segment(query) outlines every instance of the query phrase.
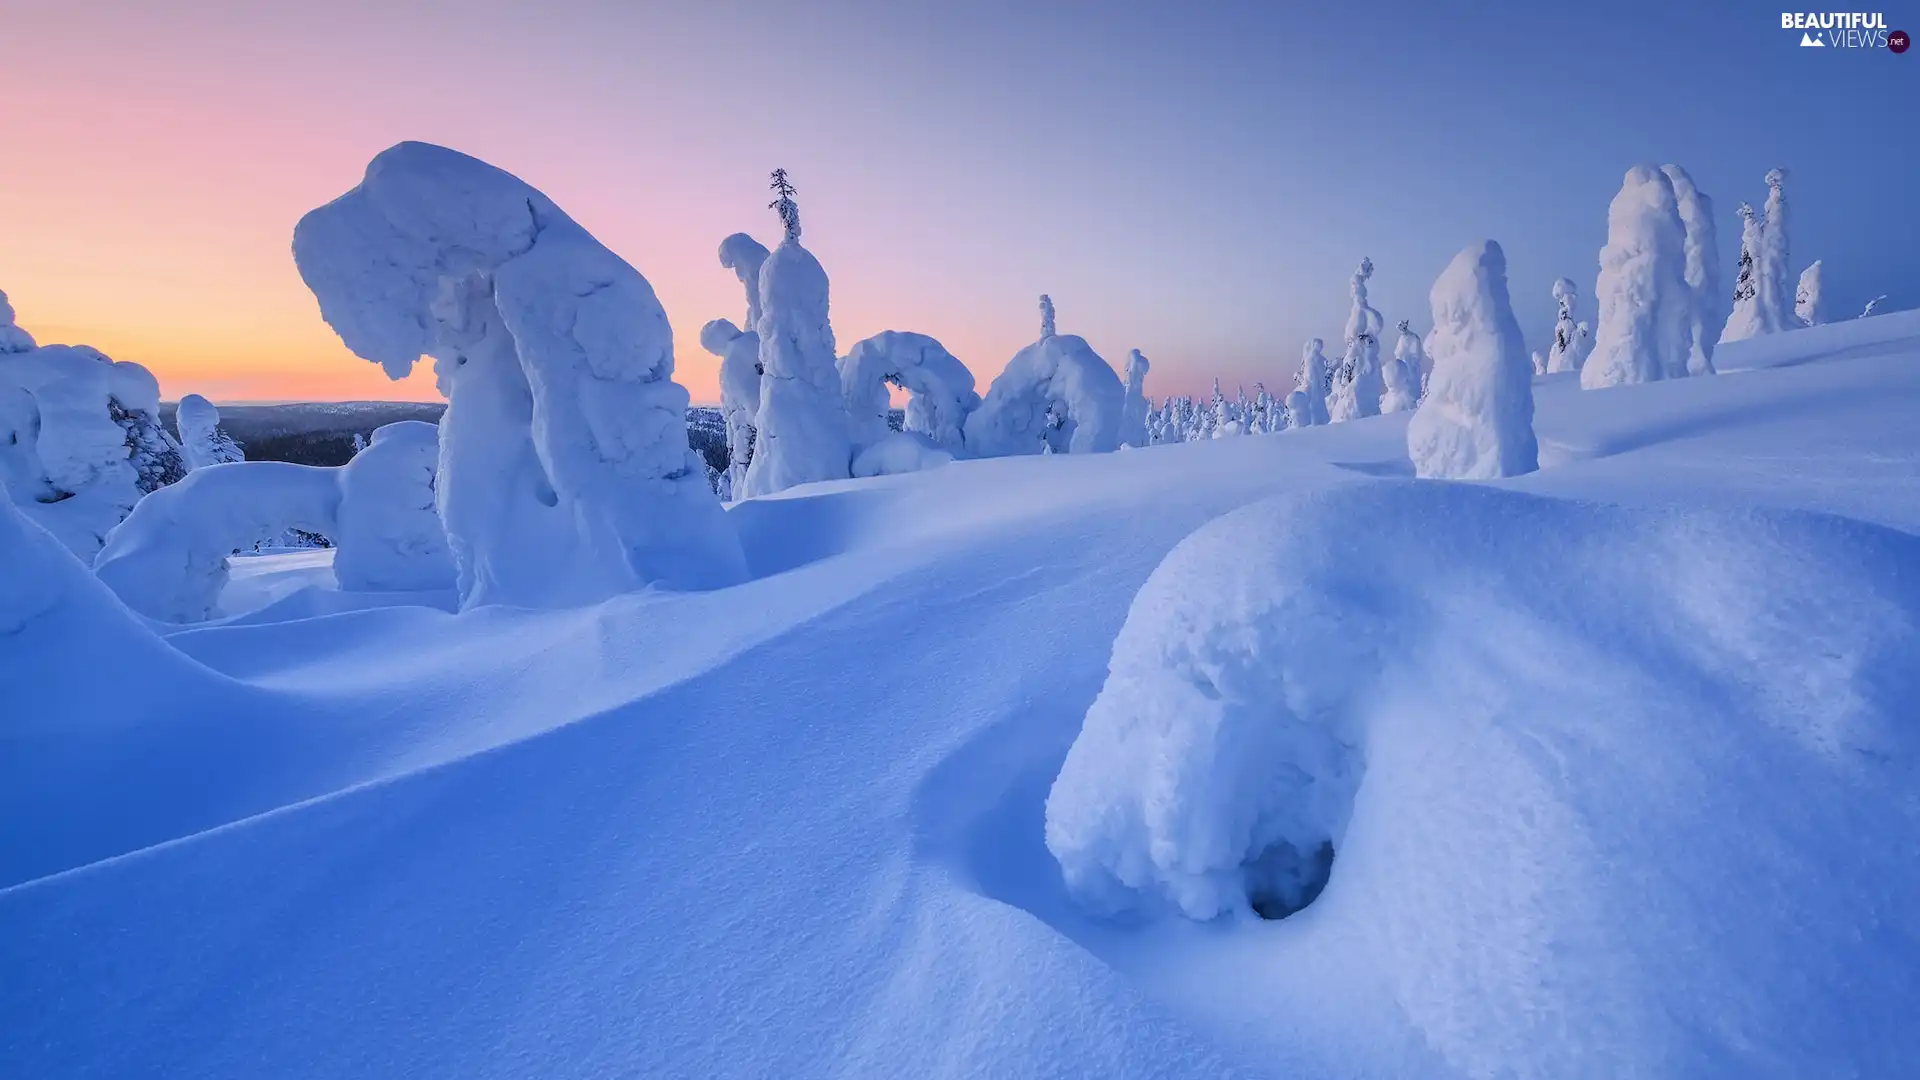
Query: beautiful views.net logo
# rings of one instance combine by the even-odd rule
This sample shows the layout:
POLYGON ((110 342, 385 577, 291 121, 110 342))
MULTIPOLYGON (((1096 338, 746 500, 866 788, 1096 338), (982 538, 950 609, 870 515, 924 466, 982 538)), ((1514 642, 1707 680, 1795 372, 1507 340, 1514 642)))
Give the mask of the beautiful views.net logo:
POLYGON ((1865 49, 1887 48, 1896 53, 1904 52, 1911 42, 1905 31, 1889 29, 1884 13, 1848 12, 1786 12, 1781 15, 1781 28, 1801 32, 1801 46, 1865 49))

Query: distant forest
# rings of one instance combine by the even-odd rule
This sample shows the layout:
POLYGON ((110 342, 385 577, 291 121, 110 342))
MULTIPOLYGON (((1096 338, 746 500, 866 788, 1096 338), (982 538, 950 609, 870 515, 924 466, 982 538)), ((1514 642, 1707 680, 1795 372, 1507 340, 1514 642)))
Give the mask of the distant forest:
MULTIPOLYGON (((220 426, 240 444, 249 460, 271 460, 323 466, 344 465, 354 454, 355 435, 368 440, 377 427, 407 419, 438 423, 446 405, 442 403, 368 402, 329 402, 220 406, 220 426)), ((729 463, 723 416, 718 408, 696 406, 688 409, 689 443, 715 471, 726 471, 729 463)), ((169 431, 176 430, 174 402, 161 405, 162 421, 169 431)), ((898 409, 889 420, 897 431, 903 417, 898 409)))

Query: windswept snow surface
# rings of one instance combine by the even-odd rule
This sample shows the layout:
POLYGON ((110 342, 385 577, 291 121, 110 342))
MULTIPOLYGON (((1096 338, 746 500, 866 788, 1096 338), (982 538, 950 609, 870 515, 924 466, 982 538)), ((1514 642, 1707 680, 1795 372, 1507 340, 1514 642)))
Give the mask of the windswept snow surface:
MULTIPOLYGON (((41 614, 0 643, 0 1042, 10 1076, 1524 1077, 1902 1075, 1920 1055, 1920 945, 1911 912, 1920 884, 1914 627, 1920 623, 1920 316, 1904 313, 1724 345, 1715 360, 1728 375, 1582 393, 1571 374, 1535 384, 1541 471, 1487 485, 1409 481, 1405 413, 1278 434, 1094 454, 957 461, 929 472, 803 486, 730 509, 754 577, 712 593, 641 590, 571 611, 316 608, 314 588, 227 622, 156 636, 10 510, 0 524, 0 554, 67 604, 0 603, 41 614), (1150 903, 1108 920, 1077 904, 1045 842, 1046 802, 1111 665, 1155 661, 1136 644, 1199 638, 1218 629, 1197 669, 1235 703, 1266 679, 1297 680, 1339 715, 1294 715, 1339 735, 1351 796, 1318 819, 1337 847, 1326 892, 1292 918, 1195 921, 1150 903), (1311 619, 1283 625, 1259 609, 1284 601, 1311 619)), ((1128 794, 1126 758, 1099 773, 1099 795, 1159 808, 1178 843, 1245 845, 1205 807, 1128 794)), ((1299 813, 1276 834, 1312 843, 1299 813)))

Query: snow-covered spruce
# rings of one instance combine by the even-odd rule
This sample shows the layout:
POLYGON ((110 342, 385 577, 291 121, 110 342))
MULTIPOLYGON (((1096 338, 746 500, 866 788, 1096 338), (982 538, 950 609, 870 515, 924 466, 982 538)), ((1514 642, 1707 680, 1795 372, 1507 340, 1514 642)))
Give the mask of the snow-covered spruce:
POLYGON ((1368 302, 1367 282, 1373 272, 1371 260, 1364 257, 1350 280, 1351 308, 1344 339, 1346 349, 1327 406, 1332 423, 1378 415, 1381 410, 1381 399, 1385 389, 1379 366, 1379 336, 1384 319, 1368 302))
POLYGON ((1563 277, 1556 280, 1552 287, 1552 296, 1558 306, 1553 341, 1546 359, 1546 372, 1550 374, 1578 370, 1584 358, 1579 351, 1580 338, 1577 331, 1575 316, 1578 294, 1577 286, 1572 280, 1563 277))
POLYGON ((1417 477, 1446 479, 1492 479, 1530 473, 1538 468, 1536 437, 1533 430, 1532 374, 1520 329, 1511 309, 1504 254, 1498 243, 1489 240, 1462 250, 1435 282, 1430 295, 1434 329, 1428 340, 1434 367, 1428 391, 1407 427, 1408 451, 1417 477))
POLYGON ((1148 446, 1147 420, 1149 405, 1144 389, 1144 382, 1151 366, 1149 361, 1138 348, 1129 351, 1125 372, 1124 398, 1122 407, 1120 441, 1121 445, 1139 447, 1148 446))
POLYGON ((1751 205, 1743 201, 1736 211, 1742 222, 1740 249, 1731 311, 1720 338, 1721 343, 1744 340, 1766 333, 1759 307, 1758 263, 1764 228, 1751 205))
POLYGON ((1421 395, 1420 379, 1416 369, 1401 355, 1400 342, 1412 335, 1407 335, 1396 342, 1394 355, 1381 361, 1380 371, 1384 388, 1380 402, 1381 414, 1388 414, 1411 410, 1418 406, 1421 395))
POLYGON ((1422 338, 1410 330, 1410 320, 1402 320, 1397 325, 1397 337, 1394 354, 1406 367, 1412 381, 1416 398, 1423 397, 1432 371, 1431 359, 1426 352, 1422 338))
POLYGON ((1608 211, 1608 244, 1601 250, 1597 294, 1600 318, 1591 354, 1581 369, 1581 386, 1592 389, 1656 381, 1687 372, 1695 307, 1693 292, 1686 279, 1686 236, 1672 185, 1666 174, 1648 164, 1631 168, 1608 211))
POLYGON ((752 331, 743 332, 729 320, 717 319, 703 326, 700 337, 702 348, 720 358, 719 379, 722 415, 729 453, 729 464, 725 482, 727 493, 744 491, 745 474, 752 458, 756 439, 755 422, 759 408, 761 379, 758 334, 752 331))
POLYGON ((208 465, 245 460, 244 451, 220 425, 218 408, 206 398, 197 394, 188 394, 181 398, 176 409, 175 424, 185 468, 189 471, 208 465))
POLYGON ((665 314, 647 281, 532 186, 488 164, 443 147, 408 141, 375 156, 359 186, 302 218, 294 234, 294 257, 325 318, 350 349, 400 379, 428 352, 449 405, 441 424, 437 503, 458 568, 462 607, 493 603, 546 607, 588 603, 651 583, 672 587, 717 587, 745 577, 745 557, 686 434, 687 392, 672 379, 675 355, 665 314))
POLYGON ((1287 400, 1288 423, 1291 428, 1324 425, 1330 422, 1327 400, 1328 366, 1323 352, 1324 342, 1319 338, 1311 338, 1302 346, 1302 364, 1297 376, 1295 389, 1289 393, 1287 400))
MULTIPOLYGON (((838 363, 856 462, 861 451, 886 439, 891 432, 888 422, 890 409, 889 386, 903 387, 911 394, 905 411, 904 432, 916 434, 951 457, 964 453, 964 427, 967 416, 980 404, 972 373, 935 338, 914 332, 886 331, 857 342, 838 363)), ((909 459, 896 450, 887 463, 896 466, 909 459)))
POLYGON ((376 428, 371 442, 338 471, 340 493, 335 530, 326 534, 336 547, 333 568, 340 588, 351 591, 403 591, 452 589, 457 578, 453 558, 435 504, 439 444, 436 425, 422 421, 401 421, 376 428))
POLYGON ((1714 374, 1712 357, 1726 316, 1721 303, 1720 257, 1712 198, 1697 188, 1688 172, 1680 166, 1669 164, 1661 169, 1674 188, 1678 212, 1684 227, 1686 263, 1685 278, 1692 294, 1691 344, 1684 372, 1670 372, 1669 376, 1714 374))
POLYGON ((991 384, 979 407, 970 414, 965 425, 965 444, 970 455, 977 457, 1015 456, 1028 454, 1111 452, 1119 445, 1125 389, 1112 368, 1079 336, 1056 333, 1052 301, 1042 296, 1042 338, 1018 351, 991 384))
POLYGON ((5 292, 0 290, 0 355, 15 354, 29 352, 38 346, 31 334, 17 325, 15 311, 5 292))
POLYGON ((757 327, 762 375, 755 450, 738 495, 748 497, 772 494, 800 484, 849 477, 853 447, 829 314, 829 279, 817 259, 801 245, 798 212, 783 171, 775 171, 775 206, 786 229, 785 237, 762 265, 760 282, 761 316, 757 327))
POLYGON ((1794 294, 1794 282, 1790 264, 1790 249, 1788 227, 1789 208, 1783 192, 1788 170, 1776 168, 1769 171, 1764 178, 1769 190, 1764 207, 1765 220, 1758 262, 1759 305, 1767 312, 1766 321, 1772 333, 1796 327, 1791 305, 1794 294))
POLYGON ((1816 260, 1801 273, 1796 291, 1795 314, 1799 322, 1806 326, 1816 326, 1825 323, 1824 305, 1822 295, 1822 261, 1816 260))
POLYGON ((1547 356, 1538 350, 1533 350, 1530 354, 1530 362, 1532 371, 1535 376, 1540 376, 1547 373, 1547 356))
MULTIPOLYGON (((158 425, 158 382, 139 364, 114 361, 88 346, 47 345, 0 353, 0 479, 12 501, 83 561, 91 561, 107 534, 145 493, 178 479, 184 472, 177 445, 158 425)), ((10 338, 15 345, 32 343, 25 333, 10 338)))
POLYGON ((734 272, 742 285, 746 301, 745 326, 750 333, 757 326, 761 312, 759 280, 762 267, 769 253, 767 249, 747 233, 733 233, 722 240, 718 252, 720 266, 734 272))

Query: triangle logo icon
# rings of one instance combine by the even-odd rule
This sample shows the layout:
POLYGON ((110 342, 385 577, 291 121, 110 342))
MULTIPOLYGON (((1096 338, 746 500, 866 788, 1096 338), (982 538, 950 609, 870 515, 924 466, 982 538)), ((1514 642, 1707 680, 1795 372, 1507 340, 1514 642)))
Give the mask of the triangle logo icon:
POLYGON ((1825 47, 1825 42, 1821 39, 1813 37, 1810 33, 1803 32, 1803 37, 1800 45, 1803 47, 1825 47))

